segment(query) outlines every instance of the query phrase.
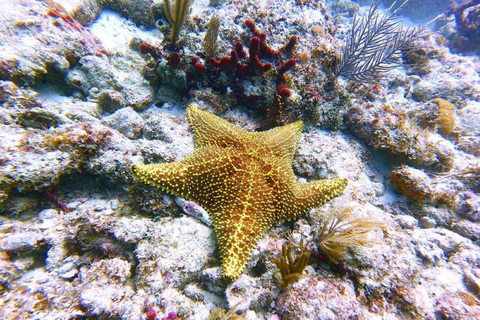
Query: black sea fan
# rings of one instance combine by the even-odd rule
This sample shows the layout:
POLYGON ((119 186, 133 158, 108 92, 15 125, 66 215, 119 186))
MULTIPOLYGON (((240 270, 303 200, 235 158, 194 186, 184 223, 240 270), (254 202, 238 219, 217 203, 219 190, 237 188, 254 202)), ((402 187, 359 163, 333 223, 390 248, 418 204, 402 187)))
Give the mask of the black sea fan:
POLYGON ((385 14, 380 13, 378 9, 381 1, 371 6, 367 15, 363 17, 354 16, 352 28, 349 36, 341 54, 341 61, 338 67, 336 74, 352 80, 366 82, 375 82, 378 78, 383 76, 386 71, 396 67, 400 64, 400 51, 408 46, 409 42, 419 36, 424 27, 407 28, 407 29, 402 28, 400 20, 395 15, 409 0, 405 0, 397 9, 392 12, 392 8, 397 1, 395 1, 385 14))

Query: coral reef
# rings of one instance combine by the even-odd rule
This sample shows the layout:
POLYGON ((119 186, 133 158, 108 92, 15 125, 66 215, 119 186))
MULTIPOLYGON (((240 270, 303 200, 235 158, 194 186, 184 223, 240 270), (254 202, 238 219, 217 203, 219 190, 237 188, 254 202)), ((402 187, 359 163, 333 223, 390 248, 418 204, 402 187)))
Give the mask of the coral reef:
POLYGON ((59 78, 67 72, 71 65, 81 57, 87 54, 103 54, 104 48, 99 45, 98 39, 72 18, 66 14, 51 9, 43 2, 29 3, 29 10, 15 10, 17 1, 9 0, 3 4, 10 9, 2 17, 1 53, 0 74, 0 80, 10 80, 18 85, 33 84, 43 81, 45 78, 54 80, 59 78), (11 36, 17 34, 21 37, 28 36, 28 28, 37 28, 39 35, 32 39, 35 43, 19 43, 14 46, 9 45, 11 36), (54 43, 58 45, 45 46, 45 50, 38 50, 38 46, 45 43, 54 43))
POLYGON ((223 107, 232 108, 238 101, 266 118, 263 127, 268 128, 287 123, 298 118, 306 122, 324 121, 324 127, 340 126, 342 114, 337 111, 339 105, 344 105, 344 99, 335 92, 333 70, 339 56, 334 47, 335 42, 333 22, 321 16, 316 16, 316 21, 297 21, 301 24, 309 24, 304 28, 312 28, 312 33, 306 34, 305 40, 290 33, 286 19, 273 27, 267 24, 261 25, 263 20, 251 18, 257 16, 258 6, 253 4, 247 4, 248 13, 234 4, 228 4, 227 8, 236 14, 235 25, 222 25, 219 29, 218 43, 215 47, 216 55, 211 55, 205 41, 210 28, 208 23, 195 26, 186 25, 189 36, 175 52, 165 46, 152 46, 149 42, 141 45, 143 52, 150 53, 153 59, 149 61, 145 73, 147 78, 158 90, 159 96, 171 100, 173 95, 177 97, 188 93, 191 98, 200 98, 207 103, 214 99, 224 99, 228 104, 223 107), (173 66, 167 65, 170 55, 176 52, 180 55, 180 63, 173 66), (319 98, 323 95, 329 95, 328 105, 319 98), (222 57, 222 52, 230 52, 222 57), (197 94, 209 91, 209 94, 197 94), (297 72, 308 76, 300 76, 297 72))
MULTIPOLYGON (((466 46, 453 48, 462 24, 475 26, 477 4, 464 10, 457 24, 454 13, 439 18, 435 25, 445 37, 433 33, 414 40, 414 50, 402 50, 403 65, 389 71, 374 85, 336 78, 342 42, 346 44, 354 13, 362 17, 375 0, 286 1, 194 1, 174 49, 168 45, 171 28, 158 1, 60 0, 4 0, 0 17, 0 291, 0 319, 179 319, 204 320, 210 317, 257 320, 302 319, 475 319, 479 317, 480 261, 480 194, 480 62, 476 55, 455 54, 455 50, 471 50, 466 46), (135 180, 130 167, 143 163, 176 163, 194 151, 194 140, 185 109, 192 102, 258 137, 260 130, 299 118, 306 124, 288 164, 293 182, 301 186, 317 180, 345 177, 350 182, 343 193, 324 205, 304 213, 301 218, 273 224, 253 248, 241 276, 227 284, 222 277, 221 260, 211 216, 197 203, 169 195, 135 180), (280 257, 284 271, 303 271, 289 274, 295 280, 285 287, 277 263, 280 257), (383 222, 378 228, 351 229, 359 221, 383 222), (282 248, 284 242, 297 243, 305 242, 303 250, 282 248), (218 28, 208 25, 214 15, 221 19, 218 28), (212 48, 207 49, 204 40, 208 33, 212 48), (329 228, 345 224, 327 237, 329 228), (334 217, 349 212, 343 223, 334 217), (158 30, 163 22, 166 32, 158 30)), ((445 9, 446 2, 412 0, 397 13, 421 19, 445 9), (417 9, 430 5, 429 13, 417 9)), ((254 159, 260 164, 267 156, 260 153, 254 159)), ((463 45, 477 45, 473 38, 463 45)))
POLYGON ((447 228, 456 230, 475 241, 478 237, 474 231, 478 228, 469 221, 478 221, 479 217, 478 213, 480 206, 478 197, 475 193, 478 188, 477 184, 471 179, 478 179, 478 163, 474 162, 468 164, 462 169, 457 169, 450 173, 442 173, 435 175, 428 176, 424 171, 407 166, 401 166, 394 169, 391 174, 392 184, 401 194, 414 201, 420 201, 426 205, 430 205, 443 206, 448 208, 448 214, 443 214, 442 216, 434 215, 428 212, 419 214, 419 218, 425 220, 425 219, 432 220, 430 225, 441 225, 447 228), (455 227, 451 224, 455 222, 455 227))
POLYGON ((203 43, 205 60, 204 64, 198 56, 188 57, 181 57, 177 51, 173 51, 167 59, 163 57, 162 51, 169 48, 158 48, 146 43, 140 44, 140 51, 151 56, 155 62, 153 69, 162 81, 182 91, 188 91, 194 88, 202 88, 208 86, 222 93, 231 90, 240 102, 244 103, 250 108, 265 116, 269 127, 286 124, 291 117, 283 106, 291 95, 291 91, 286 86, 287 79, 285 73, 295 66, 296 60, 291 58, 283 62, 283 53, 291 54, 297 40, 296 36, 292 36, 288 43, 276 50, 266 44, 266 34, 258 29, 252 20, 246 20, 245 24, 254 36, 250 40, 247 54, 243 47, 242 42, 238 41, 234 44, 234 49, 230 51, 230 55, 219 58, 213 57, 218 30, 218 21, 213 17, 209 24, 203 43), (262 63, 261 59, 274 60, 277 66, 276 72, 270 71, 273 65, 269 62, 262 63))
POLYGON ((335 317, 341 318, 369 316, 362 312, 360 304, 356 300, 351 298, 353 294, 353 287, 347 283, 342 283, 334 279, 326 279, 309 277, 302 279, 288 288, 288 290, 281 295, 277 307, 282 319, 293 320, 307 319, 314 315, 316 319, 331 319, 335 317))
POLYGON ((454 148, 449 142, 426 131, 422 130, 418 123, 418 119, 411 119, 403 107, 399 105, 393 106, 388 104, 378 105, 367 103, 362 105, 353 107, 348 111, 347 120, 351 131, 363 139, 371 146, 376 149, 384 150, 408 163, 419 166, 428 167, 433 167, 442 170, 448 170, 453 164, 454 148))
POLYGON ((455 26, 456 32, 446 36, 450 41, 452 47, 455 51, 466 52, 478 51, 480 48, 478 42, 480 39, 480 20, 479 15, 480 5, 480 1, 476 0, 472 0, 457 4, 456 1, 451 1, 451 7, 444 13, 447 15, 453 15, 455 19, 455 26))

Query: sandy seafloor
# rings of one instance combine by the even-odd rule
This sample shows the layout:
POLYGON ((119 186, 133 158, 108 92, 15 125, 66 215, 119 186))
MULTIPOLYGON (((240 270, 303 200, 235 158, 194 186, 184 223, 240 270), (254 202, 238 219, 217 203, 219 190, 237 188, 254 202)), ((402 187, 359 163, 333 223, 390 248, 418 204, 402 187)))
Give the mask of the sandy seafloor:
MULTIPOLYGON (((480 319, 480 83, 479 38, 468 38, 451 11, 431 25, 432 31, 415 41, 413 54, 403 54, 400 65, 372 84, 335 77, 332 72, 358 4, 349 1, 263 0, 256 2, 195 0, 189 20, 183 28, 175 50, 168 47, 151 14, 152 1, 59 0, 55 1, 1 0, 0 19, 0 319, 148 319, 208 319, 214 308, 231 309, 242 319, 480 319), (219 254, 213 229, 196 205, 140 183, 131 175, 132 164, 170 162, 182 159, 194 149, 185 109, 190 102, 248 130, 261 130, 302 118, 305 125, 292 166, 300 182, 345 176, 350 184, 340 196, 296 220, 274 225, 257 245, 242 275, 232 283, 222 281, 219 254), (291 92, 280 107, 284 114, 274 117, 278 60, 260 59, 273 65, 269 73, 258 73, 240 80, 210 65, 202 43, 212 14, 220 18, 219 37, 210 55, 219 59, 228 55, 238 40, 242 42, 246 51, 253 35, 244 22, 251 18, 271 48, 281 48, 295 34, 298 43, 282 59, 296 58, 296 65, 284 73, 283 85, 291 92), (319 248, 319 231, 328 214, 346 209, 356 216, 384 222, 384 228, 372 229, 364 246, 349 246, 336 265, 319 248), (283 243, 304 241, 312 257, 299 280, 285 288, 278 285, 281 276, 271 258, 280 257, 283 243), (142 42, 161 49, 159 61, 139 50, 142 42), (166 63, 174 50, 180 53, 181 63, 166 63), (205 73, 190 62, 194 55, 205 65, 205 73)), ((403 10, 411 23, 423 23, 449 9, 446 1, 413 1, 403 10)), ((470 23, 480 29, 478 10, 470 23)), ((156 21, 168 29, 168 22, 156 21)))

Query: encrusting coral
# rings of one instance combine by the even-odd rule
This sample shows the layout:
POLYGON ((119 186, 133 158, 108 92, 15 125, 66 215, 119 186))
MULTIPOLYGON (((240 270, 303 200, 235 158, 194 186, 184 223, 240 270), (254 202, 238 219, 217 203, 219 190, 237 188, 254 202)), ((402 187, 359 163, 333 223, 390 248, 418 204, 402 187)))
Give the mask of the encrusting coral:
POLYGON ((134 165, 132 169, 134 174, 139 180, 196 202, 209 212, 212 218, 222 258, 222 273, 225 278, 233 280, 240 275, 254 247, 269 227, 278 222, 295 218, 310 209, 323 204, 343 191, 347 184, 347 180, 342 178, 321 180, 308 183, 297 183, 292 167, 294 153, 303 125, 301 121, 266 131, 251 133, 235 126, 216 116, 200 110, 196 105, 190 105, 187 112, 194 136, 194 152, 180 162, 146 165, 134 165))
POLYGON ((290 243, 284 243, 282 246, 282 252, 280 258, 271 260, 276 264, 280 271, 281 277, 279 280, 279 284, 283 287, 287 287, 291 283, 295 282, 301 277, 302 273, 307 265, 310 257, 310 253, 305 246, 302 239, 299 245, 300 249, 301 249, 300 253, 296 255, 295 260, 292 255, 292 251, 296 248, 290 243))
POLYGON ((391 179, 393 186, 403 194, 412 199, 418 200, 429 199, 433 198, 433 192, 430 179, 426 173, 421 170, 412 168, 406 165, 402 165, 392 170, 391 175, 391 179))
POLYGON ((439 113, 436 119, 437 129, 443 137, 447 137, 453 130, 455 126, 455 109, 454 105, 449 102, 445 100, 440 98, 436 98, 431 101, 438 105, 439 109, 439 113))
MULTIPOLYGON (((454 155, 452 145, 443 143, 444 139, 431 134, 428 130, 424 130, 417 123, 418 119, 411 119, 404 105, 398 104, 376 104, 367 103, 360 106, 354 106, 350 108, 347 114, 347 122, 351 131, 356 135, 367 142, 371 146, 376 149, 385 150, 393 156, 408 164, 420 167, 430 167, 435 169, 444 171, 450 169, 453 165, 453 159, 454 155)), ((431 118, 432 126, 437 126, 438 118, 431 118)))

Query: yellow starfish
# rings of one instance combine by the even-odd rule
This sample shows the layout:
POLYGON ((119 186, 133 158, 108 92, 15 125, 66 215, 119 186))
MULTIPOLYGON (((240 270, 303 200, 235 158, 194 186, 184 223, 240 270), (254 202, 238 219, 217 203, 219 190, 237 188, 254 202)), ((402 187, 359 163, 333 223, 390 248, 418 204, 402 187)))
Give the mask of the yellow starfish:
POLYGON ((321 180, 308 183, 297 183, 292 167, 294 152, 302 130, 303 125, 301 121, 262 132, 249 132, 230 123, 212 114, 202 111, 196 105, 189 105, 187 113, 194 137, 194 152, 179 162, 147 165, 134 165, 132 169, 134 174, 139 180, 195 202, 199 204, 211 215, 222 259, 222 273, 225 278, 235 280, 240 275, 256 244, 272 224, 297 217, 306 211, 322 204, 339 194, 347 186, 347 180, 342 178, 321 180))

